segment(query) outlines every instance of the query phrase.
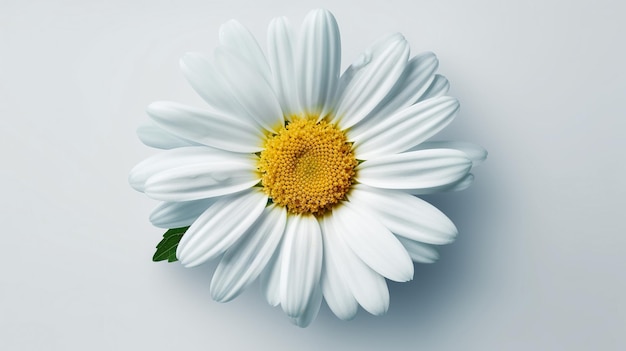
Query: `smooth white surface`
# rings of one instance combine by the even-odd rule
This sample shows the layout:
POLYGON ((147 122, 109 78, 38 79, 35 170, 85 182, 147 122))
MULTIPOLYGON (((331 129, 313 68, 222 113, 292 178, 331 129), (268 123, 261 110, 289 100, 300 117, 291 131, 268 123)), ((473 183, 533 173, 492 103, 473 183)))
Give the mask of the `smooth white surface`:
POLYGON ((0 267, 0 338, 3 350, 196 350, 200 349, 299 350, 339 349, 344 350, 414 349, 431 350, 621 350, 625 348, 626 302, 626 248, 625 129, 626 68, 624 4, 617 1, 330 1, 130 1, 5 1, 0 2, 0 175, 3 263, 0 267), (490 150, 488 161, 474 170, 475 182, 467 191, 425 197, 453 219, 460 231, 456 243, 442 248, 439 261, 432 265, 416 265, 413 283, 390 283, 390 308, 384 317, 373 317, 361 310, 350 323, 336 319, 324 303, 318 317, 307 330, 294 327, 279 309, 268 306, 256 284, 235 300, 224 305, 210 300, 209 283, 217 262, 187 270, 178 264, 152 263, 150 258, 163 230, 151 226, 147 216, 158 203, 131 189, 127 182, 128 170, 154 152, 140 143, 134 130, 147 119, 144 108, 154 100, 171 100, 200 107, 204 105, 180 72, 178 60, 186 52, 210 53, 218 44, 218 27, 233 17, 249 27, 264 46, 267 25, 274 16, 287 15, 295 28, 311 8, 328 7, 338 20, 342 36, 342 70, 376 39, 395 31, 403 32, 414 54, 435 51, 440 61, 439 71, 451 81, 451 94, 462 102, 459 117, 435 138, 474 142, 490 150))

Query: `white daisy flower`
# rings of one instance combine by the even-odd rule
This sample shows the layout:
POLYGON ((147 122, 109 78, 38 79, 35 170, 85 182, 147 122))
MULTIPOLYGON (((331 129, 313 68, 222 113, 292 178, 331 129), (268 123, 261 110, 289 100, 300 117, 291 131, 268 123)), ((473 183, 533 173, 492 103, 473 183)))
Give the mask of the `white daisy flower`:
POLYGON ((457 99, 445 95, 450 87, 446 78, 435 73, 439 62, 431 52, 409 58, 409 46, 402 34, 391 35, 373 44, 340 76, 341 47, 339 30, 332 13, 316 9, 307 15, 296 41, 285 18, 276 18, 269 24, 266 56, 251 33, 235 20, 220 27, 219 44, 211 58, 192 52, 181 57, 181 69, 191 85, 209 106, 200 109, 172 102, 155 102, 146 109, 152 123, 138 129, 138 136, 146 145, 166 150, 138 164, 130 173, 130 186, 161 202, 150 216, 151 223, 160 228, 189 227, 176 248, 176 258, 188 268, 222 257, 211 281, 211 296, 221 303, 235 298, 258 277, 269 304, 280 306, 296 325, 307 326, 316 317, 323 297, 336 316, 347 321, 355 316, 359 305, 376 316, 386 312, 390 301, 385 279, 401 282, 413 279, 413 261, 431 263, 439 257, 433 246, 453 242, 458 230, 441 211, 414 195, 466 188, 472 182, 471 167, 486 158, 486 150, 468 143, 425 141, 451 122, 460 108, 457 99))

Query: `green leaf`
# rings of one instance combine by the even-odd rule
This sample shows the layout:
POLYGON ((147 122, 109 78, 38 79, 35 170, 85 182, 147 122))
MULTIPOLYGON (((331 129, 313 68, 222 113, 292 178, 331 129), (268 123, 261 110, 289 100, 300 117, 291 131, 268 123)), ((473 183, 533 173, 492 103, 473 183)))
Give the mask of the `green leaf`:
POLYGON ((170 229, 164 233, 163 238, 156 246, 157 249, 153 257, 153 261, 156 262, 167 260, 168 262, 172 262, 177 261, 176 252, 177 247, 182 237, 189 227, 185 227, 170 229))

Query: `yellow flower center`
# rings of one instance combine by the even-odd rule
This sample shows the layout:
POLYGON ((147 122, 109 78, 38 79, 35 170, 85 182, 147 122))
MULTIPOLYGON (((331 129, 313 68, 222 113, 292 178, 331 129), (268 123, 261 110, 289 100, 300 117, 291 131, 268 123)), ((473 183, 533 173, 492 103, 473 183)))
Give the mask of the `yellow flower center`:
POLYGON ((264 190, 274 203, 286 207, 289 212, 297 214, 308 214, 321 215, 325 212, 344 199, 352 183, 357 162, 344 133, 325 121, 316 122, 316 119, 295 118, 275 135, 269 137, 265 144, 265 149, 261 152, 258 167, 261 174, 264 190))

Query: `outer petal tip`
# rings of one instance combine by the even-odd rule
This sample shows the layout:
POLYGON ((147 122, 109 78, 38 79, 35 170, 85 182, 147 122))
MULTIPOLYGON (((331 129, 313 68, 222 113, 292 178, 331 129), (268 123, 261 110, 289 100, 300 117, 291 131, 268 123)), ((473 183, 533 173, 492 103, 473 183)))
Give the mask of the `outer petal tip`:
POLYGON ((198 54, 193 52, 186 52, 180 57, 179 61, 179 65, 182 67, 186 66, 186 61, 187 61, 194 58, 198 56, 198 54))
POLYGON ((319 9, 314 9, 310 11, 307 15, 308 16, 327 16, 332 17, 334 18, 333 14, 328 10, 324 8, 317 8, 319 9))
POLYGON ((141 192, 145 191, 144 190, 144 182, 139 180, 136 175, 135 168, 137 167, 134 167, 129 173, 128 178, 128 182, 131 187, 135 190, 141 192))
POLYGON ((145 110, 147 114, 151 117, 154 117, 158 112, 171 106, 176 103, 165 101, 154 101, 147 105, 145 110))

